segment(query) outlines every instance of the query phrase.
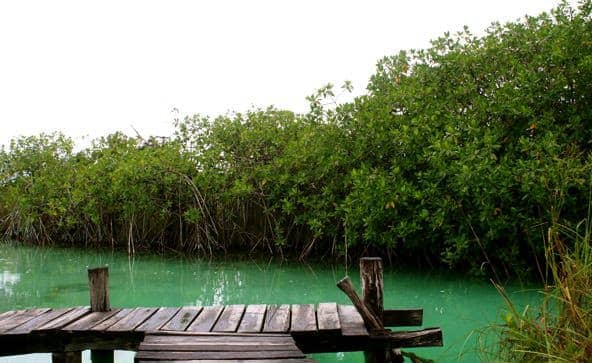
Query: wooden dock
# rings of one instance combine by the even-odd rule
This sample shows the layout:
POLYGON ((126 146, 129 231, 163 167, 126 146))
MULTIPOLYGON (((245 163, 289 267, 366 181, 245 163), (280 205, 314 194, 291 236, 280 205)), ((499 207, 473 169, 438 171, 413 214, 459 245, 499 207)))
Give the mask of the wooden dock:
MULTIPOLYGON (((340 305, 336 303, 268 305, 263 304, 247 305, 162 307, 109 308, 106 270, 89 269, 89 284, 91 288, 91 306, 54 309, 40 308, 5 312, 0 314, 0 356, 53 351, 54 362, 78 362, 81 350, 91 349, 94 357, 107 356, 106 361, 112 360, 112 350, 137 350, 136 362, 165 361, 207 362, 212 360, 226 362, 246 360, 267 362, 311 362, 304 354, 320 352, 372 351, 396 348, 442 345, 442 332, 437 328, 409 331, 392 332, 385 330, 368 329, 368 324, 356 305, 340 305)), ((380 326, 418 326, 422 324, 422 309, 417 309, 381 311, 380 326)))

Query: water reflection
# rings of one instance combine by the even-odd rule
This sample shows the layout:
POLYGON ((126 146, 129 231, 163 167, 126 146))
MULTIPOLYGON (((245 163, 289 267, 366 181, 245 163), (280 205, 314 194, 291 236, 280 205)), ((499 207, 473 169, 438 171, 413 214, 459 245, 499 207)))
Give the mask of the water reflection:
POLYGON ((20 273, 14 273, 10 271, 4 271, 0 272, 0 296, 12 296, 14 293, 12 287, 15 284, 19 282, 20 278, 20 273))

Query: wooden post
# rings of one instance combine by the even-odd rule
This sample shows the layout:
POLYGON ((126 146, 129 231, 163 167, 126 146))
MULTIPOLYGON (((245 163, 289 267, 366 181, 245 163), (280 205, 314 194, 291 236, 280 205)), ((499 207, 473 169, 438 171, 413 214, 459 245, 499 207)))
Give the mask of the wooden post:
MULTIPOLYGON (((383 326, 383 296, 384 292, 383 275, 383 267, 381 258, 362 258, 360 261, 360 275, 362 290, 362 301, 365 307, 373 313, 379 320, 380 325, 383 326)), ((389 350, 373 350, 364 352, 365 360, 366 363, 384 363, 388 362, 389 350)))
POLYGON ((109 276, 108 267, 101 267, 95 268, 88 269, 88 278, 90 297, 90 302, 91 312, 105 312, 110 310, 109 294, 108 289, 108 280, 109 276))
POLYGON ((383 312, 384 308, 383 297, 384 292, 383 275, 383 267, 381 258, 360 258, 360 276, 362 291, 362 297, 364 305, 369 309, 383 322, 383 312))
MULTIPOLYGON (((91 312, 106 312, 110 310, 109 292, 108 287, 109 274, 108 267, 100 267, 88 269, 88 279, 89 287, 91 312)), ((109 350, 91 350, 91 363, 114 363, 114 352, 109 350)))

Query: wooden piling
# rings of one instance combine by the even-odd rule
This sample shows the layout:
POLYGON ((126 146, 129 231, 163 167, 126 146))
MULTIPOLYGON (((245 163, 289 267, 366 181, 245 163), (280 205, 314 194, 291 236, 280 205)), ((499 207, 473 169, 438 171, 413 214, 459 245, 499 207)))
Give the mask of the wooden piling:
MULTIPOLYGON (((88 269, 88 279, 89 287, 91 312, 103 312, 110 311, 110 306, 108 285, 109 275, 108 267, 100 267, 88 269)), ((91 350, 91 363, 114 363, 114 352, 110 350, 91 350)))
POLYGON ((88 269, 88 278, 90 297, 90 302, 91 312, 102 312, 109 311, 110 307, 108 285, 108 280, 109 276, 108 267, 100 267, 88 269))
MULTIPOLYGON (((360 277, 362 289, 362 301, 364 305, 379 321, 380 326, 383 326, 383 313, 384 309, 383 302, 384 289, 383 276, 383 267, 381 258, 360 258, 360 277)), ((364 351, 365 363, 387 363, 389 360, 389 350, 380 350, 364 351)))

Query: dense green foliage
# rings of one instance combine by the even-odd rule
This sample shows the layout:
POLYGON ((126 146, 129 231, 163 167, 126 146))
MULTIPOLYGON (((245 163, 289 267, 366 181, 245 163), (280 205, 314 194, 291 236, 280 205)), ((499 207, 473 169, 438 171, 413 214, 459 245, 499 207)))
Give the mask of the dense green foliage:
POLYGON ((429 49, 403 52, 380 60, 364 95, 333 107, 333 88, 328 85, 309 97, 310 111, 302 115, 270 108, 211 118, 196 116, 176 121, 177 133, 170 141, 144 143, 117 133, 103 138, 81 152, 73 152, 72 141, 58 134, 17 139, 0 154, 0 228, 5 237, 38 243, 65 243, 159 250, 216 252, 235 249, 293 255, 297 257, 372 253, 407 262, 431 265, 443 263, 480 272, 495 266, 510 273, 525 268, 532 271, 545 254, 540 236, 554 214, 568 225, 582 219, 591 171, 592 111, 592 39, 591 4, 587 0, 577 11, 563 4, 551 12, 512 23, 491 25, 485 36, 475 37, 467 30, 437 39, 429 49))

